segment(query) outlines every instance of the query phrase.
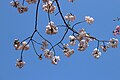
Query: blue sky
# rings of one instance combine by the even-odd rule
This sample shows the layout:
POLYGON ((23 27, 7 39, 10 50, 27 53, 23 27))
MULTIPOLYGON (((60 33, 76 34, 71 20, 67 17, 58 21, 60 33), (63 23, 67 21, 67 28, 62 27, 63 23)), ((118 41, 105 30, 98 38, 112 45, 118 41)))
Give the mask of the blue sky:
MULTIPOLYGON (((119 48, 114 49, 112 48, 108 49, 106 53, 103 53, 100 59, 96 60, 91 54, 93 50, 96 46, 98 42, 91 42, 88 47, 86 51, 83 52, 77 51, 77 45, 73 47, 71 47, 75 49, 75 54, 68 58, 62 53, 58 47, 56 47, 56 54, 60 56, 61 60, 58 65, 52 65, 50 61, 44 58, 41 62, 35 54, 32 48, 31 47, 29 51, 25 51, 24 56, 24 60, 26 64, 23 69, 19 69, 15 67, 16 59, 20 57, 20 51, 16 51, 13 46, 13 43, 15 38, 19 38, 21 40, 25 39, 28 36, 32 33, 34 28, 35 12, 35 5, 34 4, 29 6, 29 9, 27 13, 23 14, 19 14, 16 9, 11 7, 9 2, 12 0, 0 0, 0 55, 0 80, 53 80, 104 80, 120 80, 120 62, 119 64, 120 58, 120 46, 117 47, 119 48)), ((85 28, 85 30, 93 36, 97 37, 99 39, 109 40, 109 39, 114 37, 120 39, 120 36, 113 36, 112 32, 114 29, 116 25, 120 25, 119 21, 114 22, 113 19, 120 16, 120 12, 119 8, 120 0, 77 0, 73 3, 68 3, 67 0, 59 0, 63 14, 65 15, 68 13, 73 13, 77 17, 75 21, 80 21, 84 20, 84 16, 88 15, 94 17, 95 21, 94 24, 88 25, 90 24, 84 23, 83 23, 78 26, 76 26, 78 30, 81 28, 85 28)), ((45 34, 45 27, 47 24, 47 13, 43 12, 41 8, 42 5, 40 5, 39 12, 38 28, 41 33, 54 44, 58 41, 59 41, 59 38, 57 38, 63 34, 63 28, 60 28, 59 33, 55 36, 49 36, 45 34)), ((55 18, 53 14, 52 16, 52 20, 57 24, 63 24, 59 15, 59 13, 55 18)), ((72 33, 70 32, 69 32, 64 41, 65 43, 69 41, 68 36, 72 33)), ((35 37, 36 40, 39 40, 39 37, 35 37)))

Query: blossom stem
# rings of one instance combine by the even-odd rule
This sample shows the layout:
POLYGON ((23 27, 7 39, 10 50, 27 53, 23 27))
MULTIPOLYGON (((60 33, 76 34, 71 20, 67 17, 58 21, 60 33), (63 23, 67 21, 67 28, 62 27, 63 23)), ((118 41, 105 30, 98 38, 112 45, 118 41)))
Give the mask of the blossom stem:
POLYGON ((35 46, 33 42, 33 40, 31 40, 32 45, 35 52, 38 57, 39 55, 36 50, 35 46))

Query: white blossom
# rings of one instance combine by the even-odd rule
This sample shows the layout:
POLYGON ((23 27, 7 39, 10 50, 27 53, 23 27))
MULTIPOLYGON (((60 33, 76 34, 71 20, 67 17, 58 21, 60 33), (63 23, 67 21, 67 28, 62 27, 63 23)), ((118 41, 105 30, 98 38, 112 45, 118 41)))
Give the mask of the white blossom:
POLYGON ((30 48, 29 43, 28 45, 26 41, 25 41, 23 42, 22 43, 22 47, 20 47, 24 50, 28 50, 30 48))
POLYGON ((47 50, 49 49, 45 49, 44 54, 45 58, 50 59, 54 56, 54 52, 52 51, 47 50))
POLYGON ((75 45, 76 44, 75 40, 76 40, 75 36, 71 36, 71 34, 69 37, 70 41, 70 45, 75 45))
POLYGON ((17 67, 21 69, 21 67, 22 69, 25 64, 25 62, 21 60, 17 59, 16 66, 17 67))
POLYGON ((43 4, 42 8, 44 12, 45 11, 50 13, 54 13, 54 12, 56 8, 57 7, 53 5, 51 0, 50 2, 49 0, 49 2, 43 4))
POLYGON ((76 37, 77 40, 81 41, 86 35, 86 31, 82 28, 79 32, 79 33, 76 37))
POLYGON ((106 52, 107 50, 108 47, 109 49, 109 46, 101 45, 100 44, 100 48, 104 51, 102 52, 106 52))
POLYGON ((28 11, 28 7, 23 6, 19 6, 18 9, 18 11, 19 13, 23 13, 28 11))
POLYGON ((54 24, 54 22, 52 22, 48 23, 48 25, 46 27, 46 33, 48 34, 52 34, 50 35, 55 34, 58 32, 58 26, 57 28, 54 24))
POLYGON ((64 51, 65 56, 70 57, 73 53, 74 55, 74 49, 70 49, 68 46, 68 44, 64 44, 63 49, 64 47, 63 53, 64 51))
POLYGON ((86 50, 87 46, 88 48, 88 44, 85 40, 81 40, 79 44, 78 45, 78 50, 80 51, 82 51, 86 50))
POLYGON ((45 3, 47 3, 51 0, 42 0, 44 4, 45 3))
POLYGON ((101 55, 101 52, 99 52, 99 49, 95 48, 93 52, 92 51, 92 56, 93 54, 94 58, 98 59, 101 55))
POLYGON ((110 38, 108 45, 109 43, 109 46, 113 48, 117 48, 118 44, 118 39, 112 38, 111 40, 110 38))
POLYGON ((10 2, 11 6, 15 7, 16 8, 21 4, 16 0, 17 1, 12 1, 10 2))
POLYGON ((57 65, 60 60, 60 57, 58 56, 54 56, 51 61, 53 65, 54 64, 57 65))
POLYGON ((66 20, 73 22, 76 18, 73 14, 67 14, 65 17, 66 20))
POLYGON ((94 18, 93 18, 89 16, 85 16, 85 18, 86 22, 90 24, 94 22, 94 18))
POLYGON ((34 3, 35 5, 36 1, 37 0, 26 0, 27 3, 32 4, 34 3))

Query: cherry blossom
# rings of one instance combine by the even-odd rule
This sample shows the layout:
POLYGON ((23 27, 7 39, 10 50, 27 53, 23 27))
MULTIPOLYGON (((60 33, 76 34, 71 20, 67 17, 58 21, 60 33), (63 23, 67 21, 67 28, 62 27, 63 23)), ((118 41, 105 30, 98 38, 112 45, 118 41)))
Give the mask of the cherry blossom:
POLYGON ((54 24, 54 22, 50 21, 52 22, 48 23, 48 25, 46 27, 46 33, 52 35, 52 34, 56 34, 58 31, 58 26, 57 28, 54 24))
POLYGON ((22 69, 25 64, 25 62, 21 60, 17 59, 16 66, 17 67, 21 69, 21 67, 22 69))
POLYGON ((94 58, 98 59, 101 55, 101 52, 99 52, 99 49, 95 48, 93 52, 92 51, 92 56, 93 54, 94 58))
POLYGON ((69 13, 71 14, 67 14, 65 17, 66 20, 73 22, 76 18, 73 14, 69 13))
POLYGON ((50 59, 54 56, 54 52, 52 51, 47 50, 49 49, 45 49, 44 54, 45 58, 50 59))
POLYGON ((107 47, 108 48, 110 47, 105 45, 100 45, 100 47, 104 53, 105 52, 107 51, 107 47))
POLYGON ((45 3, 47 3, 51 0, 42 0, 44 4, 45 3))
POLYGON ((81 40, 79 44, 78 45, 78 49, 79 51, 83 51, 88 47, 88 43, 84 40, 81 40))
POLYGON ((75 45, 77 43, 75 42, 76 38, 75 37, 70 35, 69 37, 70 41, 69 45, 70 44, 71 45, 75 45))
POLYGON ((14 42, 14 47, 16 50, 20 50, 21 48, 20 49, 20 44, 19 39, 15 39, 14 42))
POLYGON ((52 1, 50 1, 48 2, 43 4, 42 8, 44 12, 45 11, 51 13, 53 13, 55 10, 56 8, 57 7, 52 4, 52 1))
POLYGON ((21 4, 16 0, 17 1, 12 1, 10 2, 11 6, 15 7, 16 8, 21 4))
POLYGON ((39 60, 42 60, 42 54, 39 55, 39 60))
POLYGON ((36 1, 37 0, 26 0, 27 3, 32 4, 34 3, 35 5, 36 1))
POLYGON ((54 64, 57 65, 60 60, 60 57, 58 56, 54 56, 51 61, 53 65, 54 64))
POLYGON ((64 44, 63 49, 64 47, 63 53, 66 55, 64 56, 70 57, 73 53, 74 55, 74 49, 70 49, 68 46, 68 44, 64 44))
POLYGON ((85 16, 85 18, 86 22, 90 24, 94 22, 94 18, 93 18, 89 16, 85 16))
POLYGON ((86 31, 82 28, 79 32, 79 33, 76 37, 77 40, 81 41, 86 35, 86 31))
POLYGON ((42 41, 41 51, 42 49, 42 51, 46 49, 48 46, 48 45, 47 41, 42 41))
POLYGON ((109 43, 108 43, 110 47, 115 48, 117 48, 118 44, 118 39, 113 38, 111 39, 110 39, 109 43))
POLYGON ((68 2, 73 2, 75 0, 68 0, 68 2))
POLYGON ((28 50, 30 48, 29 43, 28 45, 26 41, 24 41, 23 43, 22 41, 22 45, 21 49, 26 50, 28 50))
POLYGON ((113 32, 114 36, 119 35, 120 35, 120 26, 118 25, 117 25, 115 30, 113 32))
POLYGON ((23 13, 28 11, 28 7, 23 6, 19 6, 18 9, 18 11, 19 13, 23 13))

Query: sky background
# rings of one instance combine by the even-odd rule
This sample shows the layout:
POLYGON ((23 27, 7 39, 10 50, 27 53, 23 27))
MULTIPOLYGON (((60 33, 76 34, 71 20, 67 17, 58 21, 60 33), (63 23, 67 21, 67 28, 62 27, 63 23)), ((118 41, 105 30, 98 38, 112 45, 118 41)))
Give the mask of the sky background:
MULTIPOLYGON (((21 14, 18 13, 16 9, 10 6, 10 1, 12 0, 0 0, 0 55, 0 80, 120 80, 120 46, 117 47, 119 48, 114 49, 112 48, 108 49, 106 53, 102 52, 102 55, 98 60, 94 59, 94 58, 91 54, 93 50, 96 46, 98 42, 90 42, 89 46, 86 51, 83 52, 77 51, 77 45, 73 47, 70 47, 75 49, 75 54, 73 55, 69 58, 66 57, 58 47, 54 48, 56 49, 56 55, 58 55, 62 58, 58 65, 53 65, 50 60, 45 59, 44 57, 42 61, 41 62, 35 54, 32 47, 30 47, 30 50, 25 52, 23 55, 24 61, 26 62, 25 66, 21 69, 19 69, 15 67, 16 59, 20 58, 20 51, 16 51, 13 46, 13 43, 15 38, 19 38, 20 41, 32 34, 34 28, 35 12, 35 4, 29 5, 29 9, 27 13, 21 14)), ((67 0, 59 0, 63 14, 65 15, 68 13, 72 13, 77 16, 76 17, 75 23, 76 22, 84 20, 84 16, 88 15, 94 17, 95 21, 94 24, 88 25, 90 24, 84 23, 81 24, 75 27, 77 31, 82 28, 86 28, 84 29, 93 36, 97 37, 98 39, 105 40, 109 40, 109 39, 114 37, 113 35, 112 32, 116 26, 116 25, 120 25, 120 21, 113 22, 113 18, 120 17, 120 11, 119 7, 120 3, 120 0, 75 0, 74 3, 68 3, 67 0)), ((52 36, 46 35, 45 30, 45 28, 48 22, 47 15, 47 13, 42 11, 41 6, 42 8, 42 2, 39 8, 38 30, 50 41, 54 44, 59 41, 62 36, 64 32, 64 28, 59 28, 59 31, 57 35, 52 36)), ((51 16, 52 21, 54 21, 56 25, 57 24, 63 24, 59 15, 59 14, 55 17, 53 13, 51 16)), ((71 33, 69 30, 68 34, 63 42, 64 43, 70 42, 69 41, 68 37, 71 33)), ((42 40, 37 36, 34 38, 37 40, 42 40)), ((39 46, 36 45, 39 53, 44 53, 39 51, 39 46)), ((115 38, 116 38, 120 39, 120 36, 115 36, 115 38)), ((57 10, 54 12, 57 13, 57 10)))

